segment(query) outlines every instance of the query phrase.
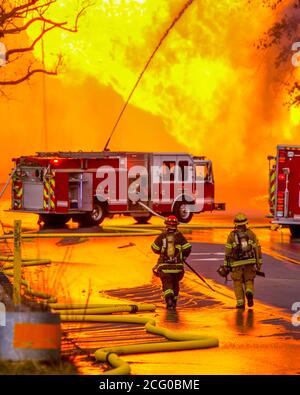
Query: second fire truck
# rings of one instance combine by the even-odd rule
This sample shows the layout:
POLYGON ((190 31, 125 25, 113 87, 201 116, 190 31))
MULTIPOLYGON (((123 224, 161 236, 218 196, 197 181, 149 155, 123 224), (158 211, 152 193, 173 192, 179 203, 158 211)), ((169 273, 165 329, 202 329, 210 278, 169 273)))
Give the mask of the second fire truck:
POLYGON ((270 185, 269 198, 270 211, 273 218, 272 223, 283 225, 289 227, 293 237, 300 237, 300 146, 290 145, 278 145, 276 156, 268 156, 269 166, 270 185))

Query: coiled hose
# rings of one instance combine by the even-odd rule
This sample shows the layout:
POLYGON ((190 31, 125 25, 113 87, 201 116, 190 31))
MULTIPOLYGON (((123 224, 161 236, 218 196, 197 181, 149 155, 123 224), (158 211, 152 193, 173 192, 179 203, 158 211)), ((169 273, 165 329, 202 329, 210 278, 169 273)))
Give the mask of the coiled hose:
POLYGON ((200 335, 193 333, 183 333, 156 326, 156 322, 153 318, 118 315, 107 316, 107 314, 126 312, 153 311, 156 309, 155 305, 143 304, 117 305, 101 305, 95 306, 73 305, 75 306, 55 304, 50 306, 60 314, 62 322, 94 322, 139 324, 144 325, 147 332, 165 337, 170 342, 148 343, 133 345, 127 345, 101 348, 95 352, 95 360, 102 362, 106 362, 110 364, 112 368, 102 374, 111 375, 125 375, 130 374, 131 370, 130 365, 119 357, 120 355, 131 354, 160 352, 186 350, 218 347, 219 343, 218 339, 210 336, 200 335))
MULTIPOLYGON (((50 295, 43 292, 37 291, 32 289, 29 284, 27 280, 22 279, 20 284, 24 287, 26 296, 27 295, 36 297, 40 299, 47 300, 48 303, 54 303, 58 300, 56 298, 50 295)), ((52 260, 46 259, 39 259, 35 260, 27 259, 22 259, 22 267, 50 264, 52 260)), ((5 264, 2 269, 4 275, 13 278, 14 276, 13 268, 13 264, 5 264)), ((7 261, 11 261, 14 259, 11 257, 5 257, 7 261)), ((3 260, 4 257, 0 257, 0 260, 3 260)))

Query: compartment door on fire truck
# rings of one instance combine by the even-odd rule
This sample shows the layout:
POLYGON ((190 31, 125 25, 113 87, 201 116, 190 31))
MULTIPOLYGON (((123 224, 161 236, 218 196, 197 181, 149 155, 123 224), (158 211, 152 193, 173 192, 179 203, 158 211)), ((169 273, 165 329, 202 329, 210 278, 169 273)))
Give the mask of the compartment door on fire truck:
POLYGON ((153 204, 154 209, 162 211, 171 211, 174 200, 174 184, 176 175, 177 155, 172 155, 154 154, 153 157, 152 180, 151 185, 152 190, 151 193, 154 205, 153 204))
POLYGON ((44 188, 43 181, 43 168, 37 167, 26 167, 28 168, 23 167, 22 170, 24 175, 23 178, 23 186, 24 190, 23 195, 23 208, 27 210, 43 210, 43 192, 44 188))
POLYGON ((128 182, 128 210, 133 211, 139 211, 144 212, 145 210, 141 205, 137 203, 139 200, 148 206, 149 199, 148 172, 148 153, 131 153, 127 155, 128 182))
POLYGON ((300 149, 291 150, 287 152, 287 160, 282 171, 286 183, 287 180, 287 191, 288 189, 287 198, 287 217, 292 217, 296 219, 300 219, 300 149))
POLYGON ((93 174, 88 172, 81 173, 69 173, 69 205, 70 209, 88 211, 92 211, 93 207, 93 174))
POLYGON ((81 209, 85 211, 92 211, 93 209, 93 174, 91 173, 86 172, 82 174, 82 204, 81 209))
POLYGON ((212 166, 211 161, 203 160, 194 160, 195 176, 194 191, 197 203, 201 205, 201 211, 207 211, 213 210, 214 202, 214 182, 212 170, 212 166))

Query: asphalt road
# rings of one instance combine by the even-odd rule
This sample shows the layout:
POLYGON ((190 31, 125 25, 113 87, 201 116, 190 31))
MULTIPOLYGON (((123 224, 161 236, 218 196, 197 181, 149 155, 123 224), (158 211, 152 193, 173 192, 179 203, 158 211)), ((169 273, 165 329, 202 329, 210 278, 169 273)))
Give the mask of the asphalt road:
MULTIPOLYGON (((264 303, 285 309, 287 312, 291 312, 291 306, 296 302, 300 302, 300 264, 293 263, 277 259, 270 255, 263 254, 263 264, 262 271, 266 273, 266 278, 256 277, 255 282, 255 297, 264 303)), ((220 244, 197 243, 193 243, 193 249, 188 261, 193 268, 205 277, 213 279, 216 282, 224 285, 224 279, 217 274, 216 270, 224 261, 224 246, 220 244)), ((230 280, 226 285, 232 289, 232 281, 230 280)))

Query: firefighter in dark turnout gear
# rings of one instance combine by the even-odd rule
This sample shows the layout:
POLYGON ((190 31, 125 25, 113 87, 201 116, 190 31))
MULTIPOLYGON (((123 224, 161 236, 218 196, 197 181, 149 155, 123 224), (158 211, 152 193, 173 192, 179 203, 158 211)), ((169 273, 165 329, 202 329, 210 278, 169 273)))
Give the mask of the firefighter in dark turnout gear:
POLYGON ((168 309, 175 309, 179 292, 179 283, 182 279, 184 275, 184 261, 189 255, 191 251, 191 244, 187 242, 187 241, 183 234, 177 230, 178 221, 175 216, 170 216, 165 219, 166 230, 162 234, 158 236, 151 246, 153 252, 160 255, 158 262, 153 269, 154 273, 158 275, 161 279, 164 297, 168 309))
POLYGON ((234 219, 235 229, 229 234, 225 248, 225 261, 224 266, 230 271, 233 282, 237 303, 236 307, 243 309, 245 306, 245 295, 250 308, 254 305, 253 299, 254 295, 254 279, 256 275, 256 270, 260 271, 262 264, 261 246, 254 232, 247 227, 248 222, 247 217, 243 214, 239 212, 234 219))

